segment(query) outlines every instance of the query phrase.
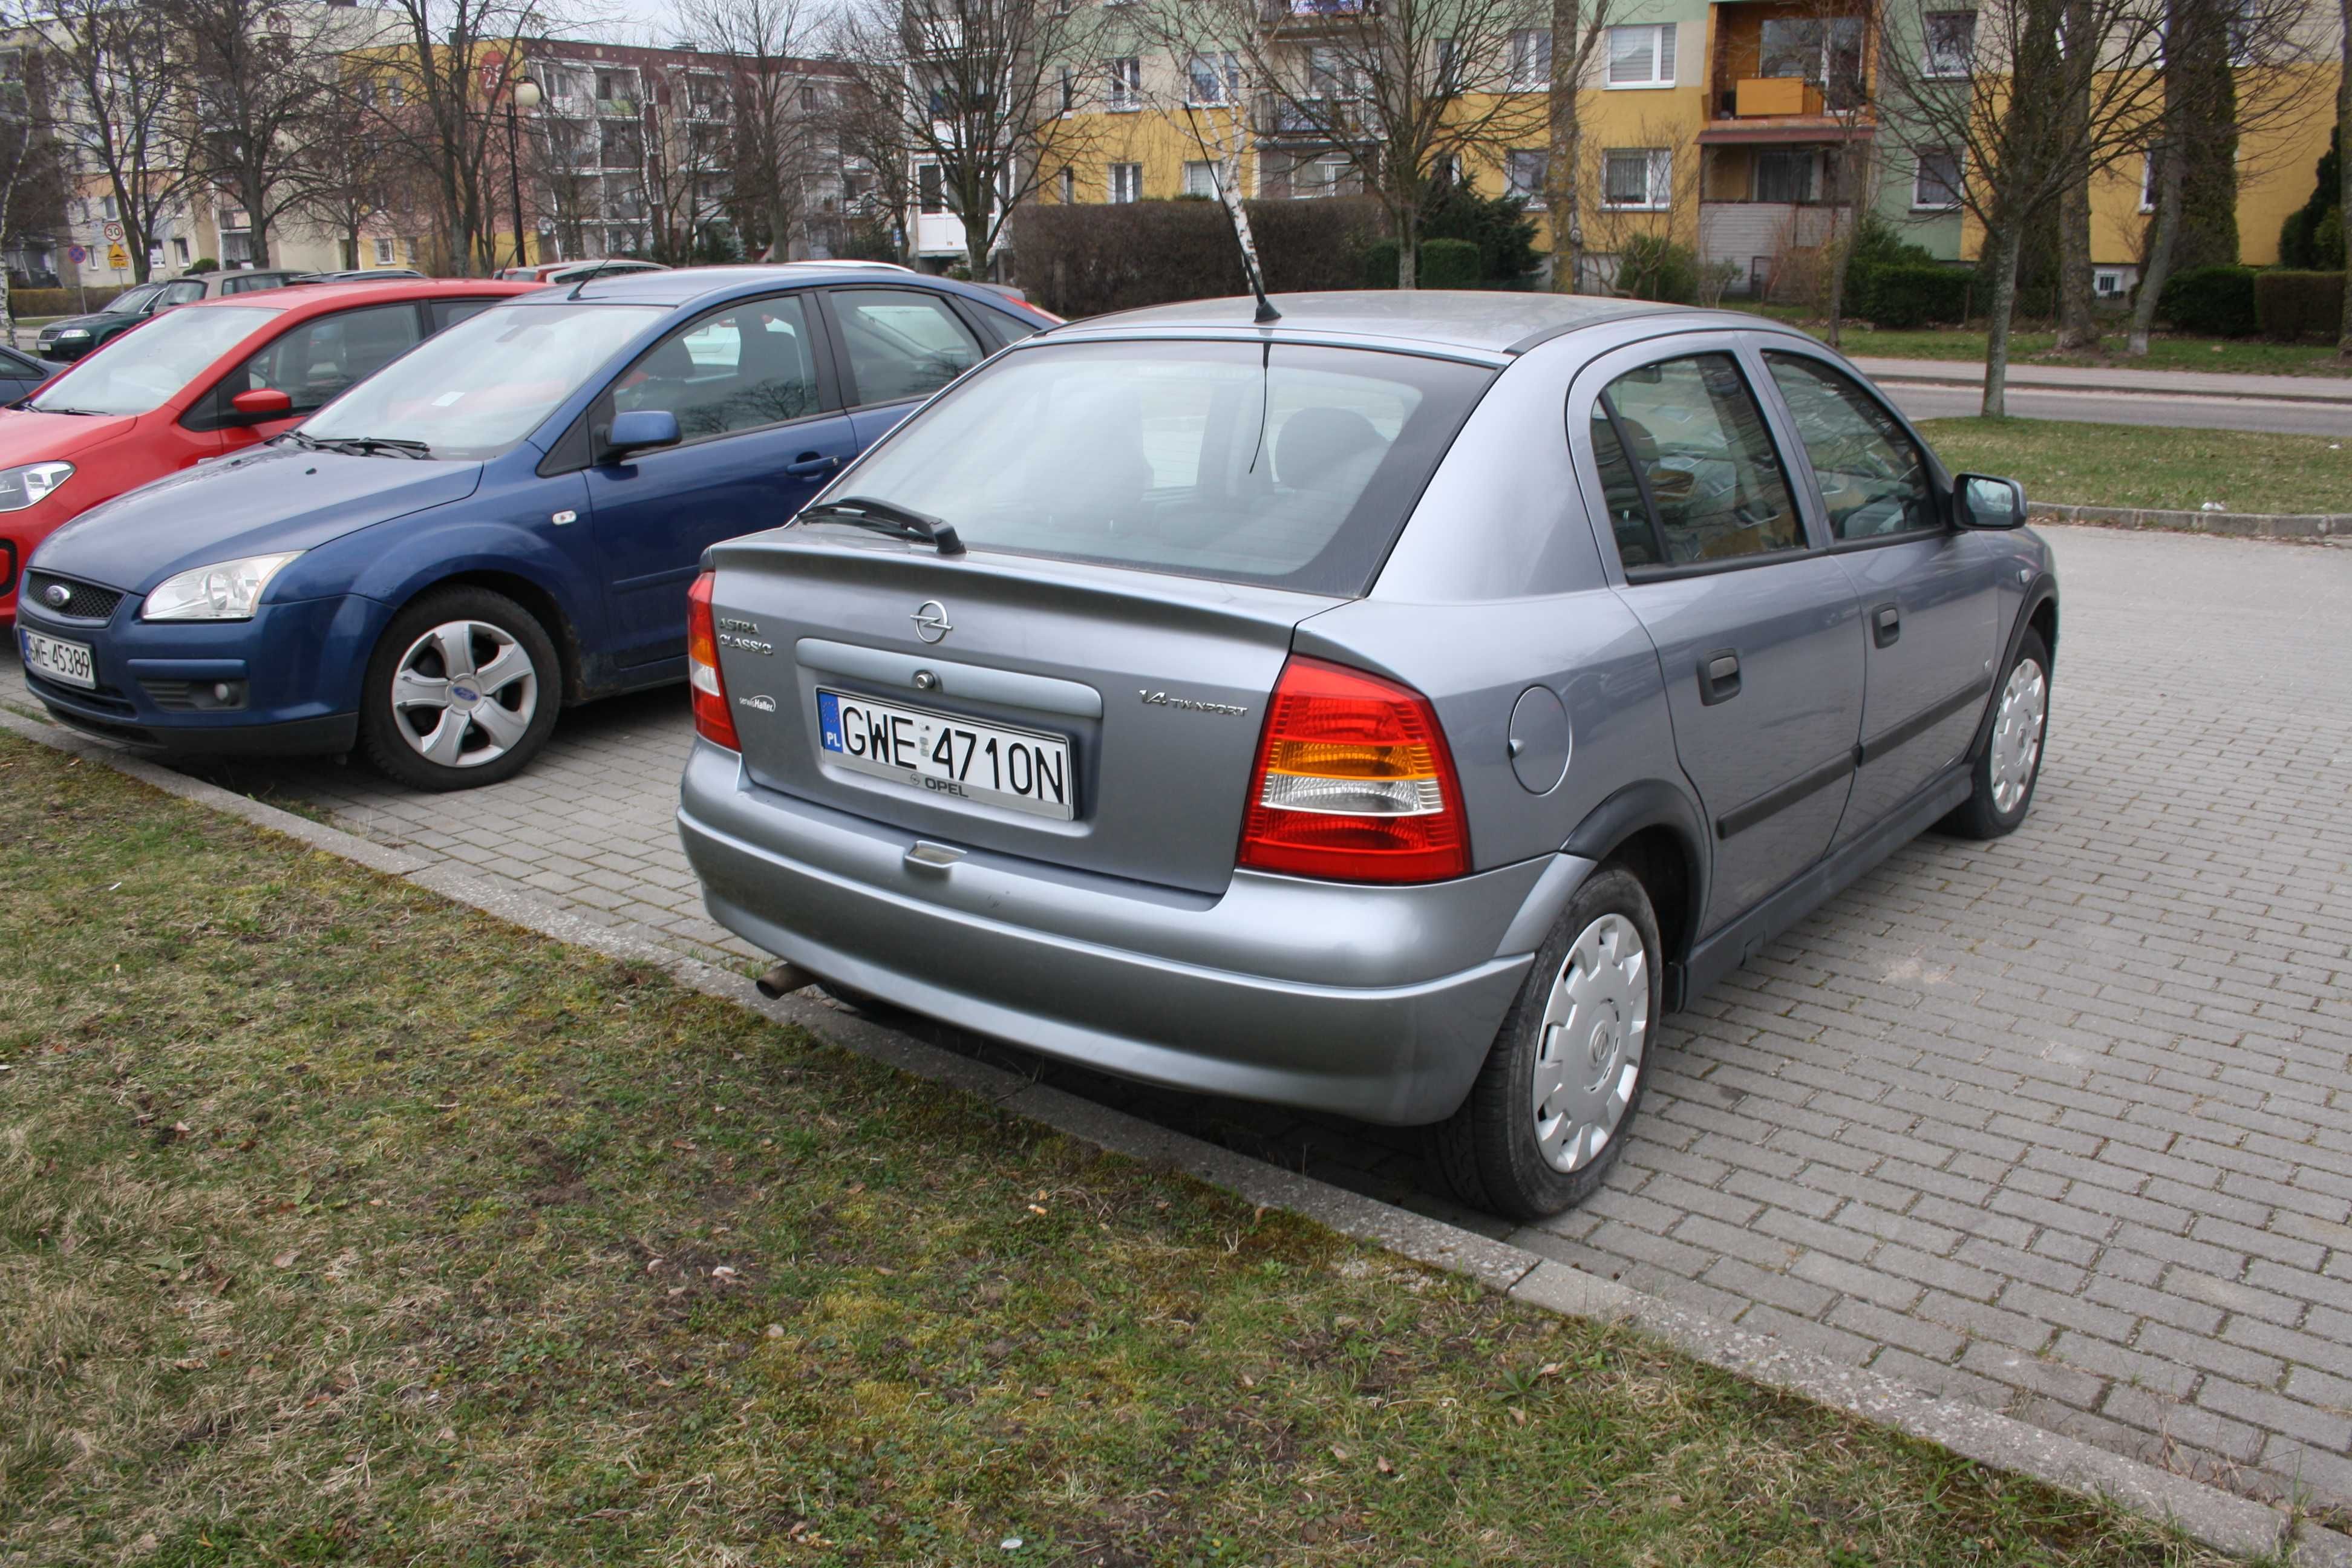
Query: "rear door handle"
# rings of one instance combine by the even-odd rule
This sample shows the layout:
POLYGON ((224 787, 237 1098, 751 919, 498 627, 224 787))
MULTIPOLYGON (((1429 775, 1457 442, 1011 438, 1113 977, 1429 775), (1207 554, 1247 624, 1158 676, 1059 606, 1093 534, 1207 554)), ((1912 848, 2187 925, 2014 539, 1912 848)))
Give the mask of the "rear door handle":
POLYGON ((1724 649, 1704 656, 1697 668, 1702 705, 1714 705, 1727 700, 1738 693, 1741 684, 1740 665, 1736 650, 1724 649))
POLYGON ((1876 647, 1886 647, 1898 640, 1900 634, 1900 610, 1897 605, 1891 603, 1875 607, 1872 613, 1873 633, 1876 647))
POLYGON ((803 479, 816 477, 829 472, 840 466, 841 458, 807 451, 785 467, 785 473, 791 477, 803 479))

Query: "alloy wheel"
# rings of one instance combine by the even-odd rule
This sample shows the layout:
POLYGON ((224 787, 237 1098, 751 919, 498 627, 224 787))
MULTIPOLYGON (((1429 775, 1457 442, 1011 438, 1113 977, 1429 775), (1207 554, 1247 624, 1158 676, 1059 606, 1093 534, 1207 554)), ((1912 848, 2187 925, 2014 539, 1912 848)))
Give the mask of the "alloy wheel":
POLYGON ((538 676, 529 655, 512 634, 495 625, 477 620, 455 620, 435 626, 415 639, 395 666, 390 696, 398 731, 416 753, 439 766, 478 767, 504 755, 526 736, 535 714, 539 694, 538 676))

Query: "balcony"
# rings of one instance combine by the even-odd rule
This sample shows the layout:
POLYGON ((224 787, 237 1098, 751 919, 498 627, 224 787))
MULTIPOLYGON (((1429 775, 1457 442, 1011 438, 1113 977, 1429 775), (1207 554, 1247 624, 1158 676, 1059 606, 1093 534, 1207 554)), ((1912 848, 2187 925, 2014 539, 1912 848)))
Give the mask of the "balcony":
POLYGON ((1280 32, 1309 32, 1320 28, 1380 16, 1381 0, 1261 0, 1260 11, 1262 25, 1280 32))
POLYGON ((1734 118, 1741 118, 1820 116, 1825 112, 1825 95, 1818 85, 1800 78, 1748 78, 1738 80, 1734 91, 1734 118))
POLYGON ((1262 138, 1326 142, 1360 134, 1365 117, 1362 105, 1354 100, 1331 98, 1297 100, 1279 93, 1259 93, 1253 105, 1252 131, 1262 138))

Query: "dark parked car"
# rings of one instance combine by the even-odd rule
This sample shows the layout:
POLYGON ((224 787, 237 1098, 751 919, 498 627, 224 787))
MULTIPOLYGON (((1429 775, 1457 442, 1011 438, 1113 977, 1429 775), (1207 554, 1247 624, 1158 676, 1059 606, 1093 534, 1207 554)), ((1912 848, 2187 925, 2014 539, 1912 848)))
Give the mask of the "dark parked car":
POLYGON ((283 269, 249 269, 197 274, 139 285, 118 295, 102 310, 50 322, 37 335, 37 352, 42 357, 58 362, 72 362, 163 311, 196 301, 284 288, 305 279, 303 274, 283 269))
POLYGON ((2032 802, 2059 621, 2053 564, 2011 481, 1952 474, 1853 365, 1803 333, 1748 316, 1553 295, 1385 293, 1282 298, 1283 320, 1261 328, 1248 300, 1207 301, 1095 319, 1028 339, 949 390, 856 463, 790 527, 716 545, 693 591, 689 675, 699 738, 685 770, 678 822, 714 918, 791 965, 771 986, 810 977, 1108 1072, 1397 1124, 1436 1123, 1443 1165, 1468 1202, 1526 1218, 1559 1210, 1595 1188, 1639 1108, 1659 1020, 1931 824, 1984 838, 2016 829, 2032 802))
POLYGON ((27 395, 58 372, 58 365, 45 363, 12 348, 0 347, 0 406, 12 404, 27 395))
POLYGON ((651 272, 518 294, 429 339, 270 444, 175 475, 100 506, 51 536, 31 555, 16 609, 28 686, 61 721, 138 745, 191 752, 346 752, 357 745, 392 776, 425 788, 457 788, 512 774, 543 745, 563 704, 685 678, 688 588, 708 544, 789 517, 836 470, 937 388, 1047 320, 988 291, 940 279, 779 266, 651 272))

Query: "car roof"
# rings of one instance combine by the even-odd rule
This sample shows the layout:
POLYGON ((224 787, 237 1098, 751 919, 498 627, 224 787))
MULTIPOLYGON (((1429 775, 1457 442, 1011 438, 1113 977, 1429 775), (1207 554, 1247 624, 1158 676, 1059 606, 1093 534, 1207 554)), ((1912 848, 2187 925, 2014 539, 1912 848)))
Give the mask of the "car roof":
POLYGON ((1518 291, 1361 290, 1273 296, 1282 320, 1261 330, 1255 321, 1255 300, 1247 296, 1194 300, 1097 316, 1054 329, 1044 336, 1056 342, 1093 336, 1225 334, 1265 331, 1277 337, 1363 340, 1400 346, 1436 347, 1498 356, 1517 353, 1567 332, 1643 316, 1671 316, 1679 329, 1703 325, 1771 326, 1762 318, 1626 299, 1518 291))
POLYGON ((722 300, 735 294, 779 285, 822 282, 836 285, 857 280, 862 274, 877 282, 907 283, 911 280, 962 294, 963 289, 949 280, 880 265, 865 267, 834 264, 780 263, 776 264, 698 267, 655 271, 634 271, 589 279, 583 286, 569 282, 553 286, 567 291, 580 286, 582 300, 676 306, 722 300))
POLYGON ((449 297, 465 298, 504 297, 527 293, 537 285, 485 279, 446 279, 402 277, 376 282, 326 282, 214 296, 178 308, 187 310, 258 307, 309 315, 353 306, 449 297))

